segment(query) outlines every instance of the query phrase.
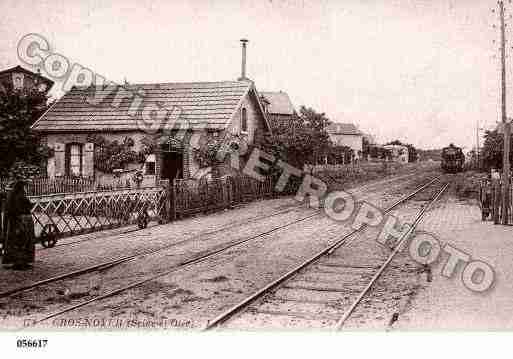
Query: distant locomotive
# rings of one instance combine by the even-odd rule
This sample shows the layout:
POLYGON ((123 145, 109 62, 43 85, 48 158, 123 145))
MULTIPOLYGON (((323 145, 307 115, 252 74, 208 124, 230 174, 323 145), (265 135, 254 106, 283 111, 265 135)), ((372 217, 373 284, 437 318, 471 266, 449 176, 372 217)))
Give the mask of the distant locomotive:
POLYGON ((442 158, 441 167, 444 172, 450 173, 454 173, 463 171, 464 161, 465 163, 465 157, 461 148, 455 146, 451 143, 449 146, 442 149, 441 158, 442 158))

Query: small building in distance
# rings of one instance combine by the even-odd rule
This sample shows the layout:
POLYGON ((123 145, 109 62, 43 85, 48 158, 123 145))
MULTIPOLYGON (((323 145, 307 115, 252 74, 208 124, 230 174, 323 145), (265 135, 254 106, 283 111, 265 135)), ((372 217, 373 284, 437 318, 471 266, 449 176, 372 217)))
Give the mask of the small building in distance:
POLYGON ((373 135, 368 133, 364 133, 363 136, 363 160, 370 161, 381 161, 391 157, 387 154, 391 153, 385 149, 382 145, 378 144, 378 143, 373 135))
POLYGON ((43 76, 38 72, 32 72, 20 66, 16 66, 5 70, 0 71, 0 91, 30 91, 34 90, 46 94, 54 84, 53 81, 43 76))
POLYGON ((261 100, 262 103, 272 128, 275 129, 283 125, 287 126, 291 121, 294 116, 296 116, 296 111, 287 93, 280 91, 278 92, 260 92, 261 100))
POLYGON ((403 163, 408 163, 409 159, 409 151, 407 146, 402 145, 388 144, 389 145, 385 145, 382 147, 390 151, 391 155, 392 161, 403 163))
POLYGON ((338 123, 334 122, 327 127, 326 131, 334 145, 339 146, 346 146, 352 149, 354 153, 355 159, 360 159, 362 154, 363 148, 363 138, 364 134, 352 123, 338 123))

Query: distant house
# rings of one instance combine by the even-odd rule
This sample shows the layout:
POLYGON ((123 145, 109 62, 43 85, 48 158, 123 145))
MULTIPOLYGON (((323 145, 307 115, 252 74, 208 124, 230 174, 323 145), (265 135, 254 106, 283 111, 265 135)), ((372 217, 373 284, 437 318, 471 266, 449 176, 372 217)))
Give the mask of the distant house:
POLYGON ((266 112, 268 118, 272 127, 275 128, 279 127, 281 125, 287 125, 296 114, 296 111, 287 93, 280 91, 278 92, 260 92, 262 103, 266 112))
POLYGON ((373 135, 368 133, 363 133, 364 151, 364 156, 365 156, 364 160, 369 161, 383 160, 385 156, 384 153, 385 149, 380 145, 378 144, 373 135))
POLYGON ((363 148, 363 134, 354 124, 350 123, 336 123, 336 122, 329 125, 326 129, 326 131, 334 145, 339 146, 345 146, 349 147, 353 150, 355 158, 359 159, 361 156, 363 148))
POLYGON ((402 145, 398 145, 388 144, 389 145, 384 145, 383 147, 391 152, 392 161, 403 163, 408 163, 409 159, 409 151, 407 146, 402 145))
POLYGON ((30 71, 20 66, 16 66, 5 70, 0 71, 0 91, 15 90, 24 90, 28 91, 33 90, 46 94, 50 90, 54 83, 53 81, 41 75, 41 74, 30 71))
MULTIPOLYGON (((240 136, 249 144, 254 143, 263 132, 270 131, 270 127, 253 81, 243 80, 241 81, 177 83, 144 84, 124 86, 125 90, 145 91, 144 103, 148 104, 157 103, 167 109, 179 109, 175 123, 186 125, 185 136, 173 128, 170 135, 161 136, 166 124, 153 123, 150 127, 159 130, 150 136, 155 146, 155 151, 147 156, 144 164, 132 166, 128 169, 140 168, 144 170, 144 178, 143 185, 155 185, 162 179, 192 178, 202 167, 195 158, 190 142, 194 134, 205 134, 220 138, 227 134, 240 136)), ((117 92, 98 87, 92 92, 97 96, 104 97, 102 102, 94 105, 84 100, 85 96, 91 95, 91 89, 81 88, 73 88, 51 107, 31 128, 44 135, 47 143, 54 151, 54 156, 48 160, 47 169, 48 177, 67 176, 94 177, 106 182, 110 179, 107 175, 96 170, 94 162, 94 144, 87 140, 90 134, 99 134, 110 140, 122 141, 128 137, 133 140, 135 152, 142 148, 142 140, 148 137, 148 119, 144 120, 140 109, 135 111, 135 115, 130 115, 132 99, 122 98, 121 102, 113 106, 113 101, 117 92)), ((228 165, 220 168, 221 174, 231 171, 228 165)))

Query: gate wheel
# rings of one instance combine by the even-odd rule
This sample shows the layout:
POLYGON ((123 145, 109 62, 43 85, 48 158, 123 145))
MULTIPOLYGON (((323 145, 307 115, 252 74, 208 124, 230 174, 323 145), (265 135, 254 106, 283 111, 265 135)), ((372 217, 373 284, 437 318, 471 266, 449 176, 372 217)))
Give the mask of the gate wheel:
POLYGON ((140 213, 137 219, 138 228, 141 229, 147 228, 148 222, 149 220, 148 215, 145 211, 141 213, 140 213))
POLYGON ((58 230, 55 224, 51 223, 47 224, 43 227, 40 239, 41 243, 44 248, 50 248, 54 247, 57 242, 57 238, 58 230))

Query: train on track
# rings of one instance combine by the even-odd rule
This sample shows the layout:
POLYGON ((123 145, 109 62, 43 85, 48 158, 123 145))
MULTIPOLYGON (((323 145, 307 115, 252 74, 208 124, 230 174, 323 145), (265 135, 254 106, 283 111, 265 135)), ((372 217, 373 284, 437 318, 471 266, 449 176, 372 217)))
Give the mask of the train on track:
POLYGON ((442 149, 441 158, 441 167, 444 172, 449 173, 455 173, 463 171, 465 161, 465 157, 461 148, 456 146, 451 143, 449 146, 442 149))

